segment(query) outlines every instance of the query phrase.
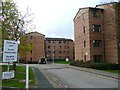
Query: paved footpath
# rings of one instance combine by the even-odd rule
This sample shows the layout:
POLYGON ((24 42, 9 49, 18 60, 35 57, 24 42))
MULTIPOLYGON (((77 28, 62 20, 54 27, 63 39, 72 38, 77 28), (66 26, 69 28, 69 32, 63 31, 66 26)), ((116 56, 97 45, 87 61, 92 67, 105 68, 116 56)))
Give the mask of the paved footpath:
POLYGON ((120 74, 115 74, 108 72, 100 70, 93 69, 89 68, 79 67, 77 67, 69 65, 67 67, 76 69, 90 73, 92 73, 100 75, 107 77, 113 78, 116 79, 120 79, 120 74))
POLYGON ((54 88, 49 82, 39 69, 36 67, 32 67, 34 68, 34 72, 37 83, 37 88, 54 88))

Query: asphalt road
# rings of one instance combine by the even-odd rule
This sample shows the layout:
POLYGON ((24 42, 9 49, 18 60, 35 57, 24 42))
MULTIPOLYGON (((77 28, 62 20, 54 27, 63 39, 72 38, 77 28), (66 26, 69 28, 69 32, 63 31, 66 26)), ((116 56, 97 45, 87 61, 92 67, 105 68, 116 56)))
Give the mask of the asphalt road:
POLYGON ((36 64, 38 65, 30 65, 36 67, 42 72, 42 73, 46 78, 52 85, 53 87, 58 88, 118 88, 118 80, 111 78, 95 74, 82 71, 75 69, 69 67, 69 69, 66 65, 50 64, 42 65, 36 64))

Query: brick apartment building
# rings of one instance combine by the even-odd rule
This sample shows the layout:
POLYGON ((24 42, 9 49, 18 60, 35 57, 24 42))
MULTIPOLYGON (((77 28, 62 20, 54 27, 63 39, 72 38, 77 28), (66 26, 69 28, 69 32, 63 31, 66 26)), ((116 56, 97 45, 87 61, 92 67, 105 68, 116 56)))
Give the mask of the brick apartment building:
POLYGON ((73 60, 74 58, 74 49, 73 40, 69 39, 61 38, 45 38, 45 35, 41 34, 37 32, 33 32, 29 33, 25 35, 25 39, 22 39, 20 42, 21 45, 23 46, 27 44, 31 46, 30 47, 32 50, 25 51, 24 49, 22 50, 20 50, 20 62, 27 62, 25 63, 32 62, 38 62, 40 58, 44 58, 45 57, 49 59, 53 60, 53 54, 54 56, 54 60, 58 59, 62 60, 63 59, 69 58, 69 60, 73 60), (53 47, 54 44, 54 49, 53 47))
POLYGON ((45 43, 46 41, 46 57, 49 59, 54 60, 52 59, 57 60, 59 60, 57 59, 64 60, 62 59, 66 60, 64 59, 69 58, 69 60, 74 60, 74 47, 73 40, 69 39, 61 38, 46 38, 45 43))
POLYGON ((120 54, 119 51, 118 47, 118 43, 117 43, 120 38, 119 37, 120 27, 119 29, 120 23, 119 19, 120 11, 120 3, 116 3, 117 2, 113 3, 97 5, 94 9, 93 7, 80 8, 76 15, 74 19, 74 28, 75 46, 75 60, 91 61, 94 62, 102 62, 115 63, 117 64, 120 58, 119 57, 120 54))
MULTIPOLYGON (((26 60, 25 61, 26 63, 31 62, 38 62, 40 58, 45 57, 45 44, 44 39, 45 41, 45 35, 42 34, 37 32, 32 32, 25 35, 26 36, 24 40, 22 39, 20 42, 20 44, 24 45, 28 44, 29 46, 30 44, 31 50, 27 51, 21 50, 20 53, 20 60, 26 60)), ((20 61, 22 62, 24 61, 20 61)))

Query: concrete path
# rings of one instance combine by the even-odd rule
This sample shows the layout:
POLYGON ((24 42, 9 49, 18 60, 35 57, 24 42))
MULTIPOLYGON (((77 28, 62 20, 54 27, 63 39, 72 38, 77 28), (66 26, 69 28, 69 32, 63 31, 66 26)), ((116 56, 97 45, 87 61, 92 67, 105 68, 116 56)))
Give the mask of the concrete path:
POLYGON ((34 72, 37 83, 37 87, 38 86, 37 88, 49 88, 53 88, 53 87, 42 73, 37 67, 32 67, 34 68, 34 72))
POLYGON ((71 68, 76 69, 87 72, 100 75, 112 78, 116 79, 120 79, 120 75, 119 74, 115 74, 108 72, 100 70, 93 69, 89 68, 79 67, 77 67, 69 65, 67 67, 71 68))

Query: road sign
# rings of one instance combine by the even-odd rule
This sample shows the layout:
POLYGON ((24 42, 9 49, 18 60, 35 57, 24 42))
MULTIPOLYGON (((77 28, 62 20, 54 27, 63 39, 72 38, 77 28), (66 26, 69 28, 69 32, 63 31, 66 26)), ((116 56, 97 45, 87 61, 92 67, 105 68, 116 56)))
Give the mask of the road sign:
POLYGON ((3 55, 3 62, 16 62, 17 60, 17 53, 18 45, 17 41, 8 40, 4 40, 4 44, 3 55))
POLYGON ((14 78, 14 72, 12 71, 13 72, 7 71, 5 72, 3 72, 2 75, 2 79, 7 79, 14 78))
POLYGON ((3 62, 16 62, 17 60, 17 53, 3 53, 3 62))
POLYGON ((7 52, 17 52, 18 46, 18 42, 16 41, 8 40, 4 40, 4 50, 2 51, 7 52))

